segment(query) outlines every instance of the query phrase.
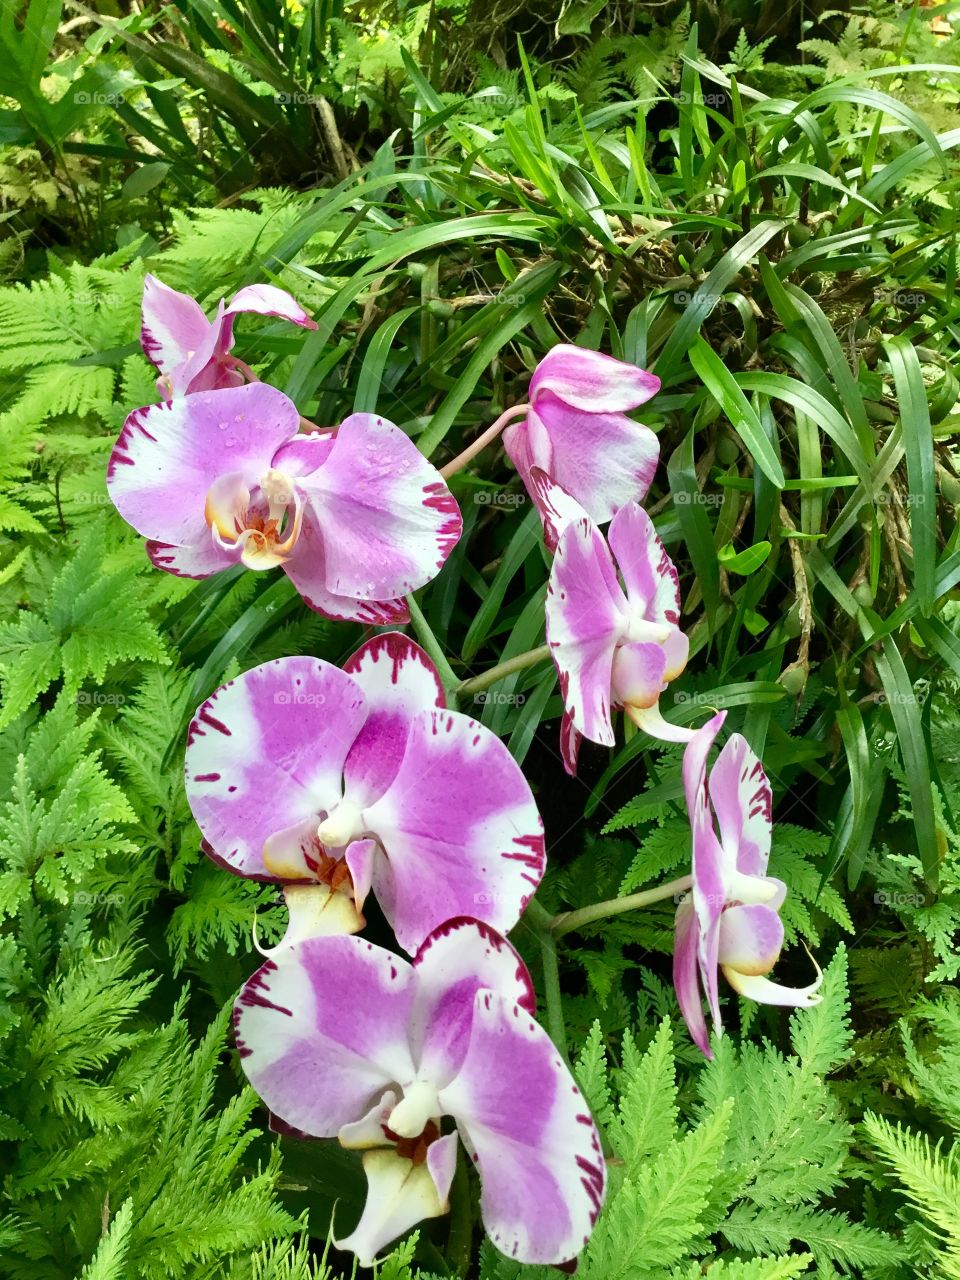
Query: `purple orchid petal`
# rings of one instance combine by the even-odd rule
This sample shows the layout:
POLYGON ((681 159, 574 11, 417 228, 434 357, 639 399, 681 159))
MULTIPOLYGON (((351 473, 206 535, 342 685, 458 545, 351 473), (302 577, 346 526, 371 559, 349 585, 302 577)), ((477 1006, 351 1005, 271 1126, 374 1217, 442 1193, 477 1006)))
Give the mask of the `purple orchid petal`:
POLYGON ((325 463, 300 481, 315 513, 323 542, 323 567, 326 589, 333 594, 375 600, 393 599, 410 593, 434 578, 460 537, 462 522, 458 506, 441 476, 399 428, 374 414, 360 413, 349 416, 337 431, 334 444, 325 463))
POLYGON ((718 822, 721 841, 740 872, 752 876, 765 876, 769 859, 772 833, 772 790, 761 763, 742 735, 733 733, 720 753, 710 775, 710 797, 718 822))
POLYGON ((536 1011, 533 984, 525 965, 510 943, 492 929, 474 919, 462 918, 445 922, 425 939, 413 962, 417 975, 417 994, 411 1024, 411 1041, 419 1072, 439 1087, 451 1080, 461 1066, 467 1047, 477 991, 487 987, 512 1000, 532 1015, 536 1011))
POLYGON ((409 621, 409 613, 404 599, 371 600, 335 594, 326 587, 325 546, 317 516, 308 506, 304 511, 299 539, 283 565, 283 569, 308 607, 324 616, 337 621, 353 621, 368 626, 392 626, 401 625, 409 621))
POLYGON ((546 1032, 514 1002, 489 990, 476 995, 468 1048, 457 1076, 439 1092, 444 1111, 455 1117, 464 1144, 477 1166, 482 1184, 481 1215, 493 1243, 509 1257, 525 1263, 562 1264, 581 1251, 601 1209, 605 1187, 605 1166, 598 1134, 582 1095, 546 1032))
POLYGON ((278 287, 268 284, 256 284, 239 289, 226 307, 225 315, 231 323, 231 329, 227 331, 232 342, 232 320, 238 313, 254 313, 284 319, 300 327, 312 330, 317 329, 317 324, 291 295, 278 287))
POLYGON ((307 475, 315 471, 326 462, 334 446, 335 432, 331 430, 317 430, 300 433, 280 446, 273 458, 272 465, 294 479, 307 475))
POLYGON ((561 756, 566 773, 572 777, 576 777, 579 751, 584 736, 577 730, 569 713, 565 709, 561 717, 560 740, 561 756))
POLYGON ((647 512, 634 501, 621 507, 612 520, 608 533, 608 541, 623 579, 631 609, 650 622, 679 626, 681 602, 678 574, 647 512))
POLYGON ((245 1074, 266 1105, 286 1123, 316 1137, 333 1137, 344 1126, 364 1115, 393 1083, 407 1084, 415 1075, 407 1038, 407 1027, 414 996, 415 979, 412 968, 400 958, 355 936, 310 938, 283 949, 244 985, 235 1005, 236 1041, 245 1074))
POLYGON ((185 360, 208 340, 211 326, 202 309, 193 297, 170 288, 149 272, 144 279, 142 311, 141 345, 147 357, 162 373, 168 373, 185 360))
POLYGON ((366 695, 368 718, 347 759, 345 767, 346 794, 362 808, 379 798, 395 776, 406 749, 411 720, 422 709, 445 706, 443 685, 434 665, 421 647, 400 632, 377 635, 358 649, 343 666, 366 695))
POLYGON ((158 541, 148 540, 145 545, 146 552, 152 564, 159 569, 181 577, 201 579, 232 566, 239 560, 239 547, 236 554, 232 554, 216 544, 211 537, 209 529, 205 526, 197 542, 191 545, 175 546, 158 541))
POLYGON ((559 675, 565 710, 576 729, 584 736, 603 745, 613 745, 614 737, 611 719, 611 683, 615 648, 626 625, 626 600, 617 581, 613 560, 600 532, 588 518, 567 526, 561 535, 550 576, 545 608, 547 640, 559 675))
POLYGON ((733 968, 743 975, 765 975, 772 969, 779 957, 784 937, 783 925, 777 910, 765 905, 731 905, 723 913, 720 926, 718 960, 721 966, 733 968))
POLYGON ((660 378, 636 366, 603 354, 573 345, 559 344, 551 349, 539 363, 530 380, 530 400, 537 402, 543 392, 550 392, 571 406, 595 414, 634 409, 650 399, 660 390, 660 378))
POLYGON ((377 1256, 391 1243, 421 1221, 443 1215, 449 1210, 448 1198, 456 1163, 458 1140, 454 1133, 430 1143, 424 1163, 417 1164, 388 1147, 367 1151, 362 1158, 368 1185, 367 1197, 361 1219, 351 1234, 334 1241, 337 1248, 355 1253, 361 1267, 372 1267, 377 1256))
POLYGON ((552 480, 547 472, 534 465, 525 479, 526 486, 541 516, 545 544, 548 550, 555 551, 561 535, 568 526, 589 517, 580 503, 552 480))
POLYGON ((648 428, 619 413, 592 412, 571 406, 547 390, 539 394, 528 412, 527 423, 537 419, 536 430, 542 430, 550 440, 552 455, 549 474, 599 523, 607 521, 626 503, 640 501, 646 496, 655 474, 659 458, 659 443, 655 434, 648 428))
POLYGON ((707 761, 709 753, 726 718, 726 712, 719 712, 693 736, 684 753, 683 772, 686 801, 691 823, 692 839, 693 902, 698 924, 701 978, 717 1031, 721 1029, 718 981, 718 957, 720 920, 726 900, 728 867, 725 861, 724 852, 716 836, 707 788, 707 761))
POLYGON ((698 922, 692 901, 689 897, 678 905, 675 921, 675 936, 673 966, 673 979, 680 1009, 693 1041, 709 1059, 713 1056, 709 1043, 709 1033, 703 1011, 700 985, 698 952, 699 936, 698 922))
MULTIPOLYGON (((187 799, 205 838, 232 869, 242 875, 277 874, 264 864, 264 848, 271 837, 312 819, 316 822, 340 800, 343 763, 366 715, 363 693, 346 673, 318 659, 290 657, 256 667, 221 688, 200 707, 189 729, 186 756, 187 799)), ((294 846, 288 839, 277 850, 284 868, 294 846)))
POLYGON ((300 417, 293 403, 279 391, 262 383, 203 394, 135 410, 127 419, 111 455, 107 478, 108 491, 121 516, 145 538, 177 546, 199 546, 207 526, 204 514, 208 491, 219 476, 228 472, 240 475, 251 488, 269 467, 276 448, 297 432, 300 417))
POLYGON ((476 917, 504 934, 514 925, 544 871, 543 827, 529 785, 504 744, 489 729, 464 715, 439 709, 421 713, 412 721, 406 754, 387 792, 363 813, 368 830, 378 837, 387 857, 375 871, 374 890, 402 948, 414 952, 431 931, 448 919, 465 915, 476 917))

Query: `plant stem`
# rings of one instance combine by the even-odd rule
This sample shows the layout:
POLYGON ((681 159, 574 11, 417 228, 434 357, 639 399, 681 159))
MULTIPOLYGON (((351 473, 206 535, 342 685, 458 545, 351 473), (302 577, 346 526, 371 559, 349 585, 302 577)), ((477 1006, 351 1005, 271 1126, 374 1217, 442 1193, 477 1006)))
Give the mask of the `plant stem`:
POLYGON ((547 1028, 551 1038, 566 1062, 568 1056, 565 1026, 563 1013, 558 961, 554 937, 551 931, 552 917, 536 899, 532 899, 525 908, 524 919, 536 935, 540 942, 546 1009, 547 1028))
POLYGON ((464 681, 456 689, 457 695, 466 696, 484 690, 493 684, 516 672, 537 664, 550 656, 550 647, 545 644, 535 649, 524 652, 497 665, 477 676, 464 681))
POLYGON ((448 479, 461 470, 480 452, 497 438, 511 419, 526 413, 529 406, 525 403, 505 410, 496 421, 450 462, 440 469, 440 474, 444 479, 448 479))
POLYGON ((406 598, 412 624, 420 642, 434 663, 439 673, 452 709, 456 709, 458 688, 461 682, 448 661, 441 646, 414 597, 411 593, 406 598))
POLYGON ((554 937, 559 937, 596 921, 621 914, 688 892, 692 886, 692 876, 688 875, 658 887, 620 898, 599 902, 583 908, 558 914, 553 920, 550 927, 554 937))

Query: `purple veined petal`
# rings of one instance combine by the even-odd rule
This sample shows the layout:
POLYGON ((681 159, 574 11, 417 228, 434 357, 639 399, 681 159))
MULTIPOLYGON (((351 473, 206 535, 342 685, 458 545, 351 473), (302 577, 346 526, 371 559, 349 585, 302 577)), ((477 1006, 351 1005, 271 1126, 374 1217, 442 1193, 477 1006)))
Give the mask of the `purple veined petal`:
POLYGON ((576 777, 579 752, 583 737, 576 728, 569 713, 565 709, 562 715, 559 741, 562 759, 566 773, 572 777, 576 777))
POLYGON ((717 817, 722 844, 739 871, 750 876, 765 876, 769 859, 772 831, 772 792, 763 766, 742 735, 733 733, 721 751, 711 771, 709 785, 711 802, 717 817))
POLYGON ((720 919, 726 900, 728 866, 714 828, 713 813, 709 802, 706 776, 708 755, 726 718, 726 712, 719 712, 696 733, 685 749, 683 765, 684 786, 692 834, 692 868, 693 882, 692 899, 697 918, 701 977, 714 1023, 719 1028, 721 1024, 718 981, 718 956, 720 919))
POLYGON ((410 1040, 419 1074, 439 1088, 451 1080, 460 1067, 467 1050, 477 991, 486 987, 499 993, 532 1014, 536 1011, 533 984, 525 964, 509 942, 489 927, 474 919, 462 918, 445 922, 425 939, 412 962, 417 975, 417 992, 410 1027, 410 1040))
POLYGON ((551 570, 545 607, 547 640, 559 675, 564 706, 575 728, 585 737, 606 746, 613 745, 614 737, 611 719, 611 683, 615 648, 626 624, 626 601, 617 581, 612 557, 600 532, 590 520, 583 519, 563 530, 551 570))
POLYGON ((657 705, 661 691, 665 686, 666 655, 663 647, 659 644, 647 642, 619 644, 615 651, 612 670, 612 696, 615 704, 632 707, 647 708, 657 705))
MULTIPOLYGON (((326 812, 340 800, 343 763, 366 715, 363 694, 349 677, 323 660, 291 656, 256 667, 220 688, 199 709, 189 728, 185 763, 187 799, 204 836, 220 856, 236 873, 249 876, 274 875, 264 861, 265 844, 273 837, 326 812)), ((290 857, 291 843, 286 840, 277 852, 290 857)))
POLYGON ((281 949, 316 937, 358 934, 367 922, 358 910, 352 894, 332 889, 328 884, 289 884, 284 887, 284 898, 289 916, 288 926, 279 945, 264 954, 273 956, 281 949))
POLYGON ((554 1265, 566 1262, 582 1251, 599 1213, 605 1192, 605 1167, 599 1136, 583 1096, 546 1032, 515 1002, 488 990, 477 993, 468 1049, 457 1076, 439 1093, 444 1111, 454 1117, 467 1150, 478 1169, 482 1185, 481 1216, 492 1241, 504 1254, 521 1262, 554 1265))
POLYGON ((545 355, 536 368, 530 382, 530 399, 537 402, 543 392, 551 392, 572 407, 596 414, 633 409, 651 399, 660 389, 660 380, 656 375, 610 356, 573 345, 558 344, 545 355))
POLYGON ((127 419, 109 460, 107 482, 110 496, 121 515, 142 537, 179 547, 199 545, 205 532, 209 536, 204 513, 207 495, 213 482, 224 472, 238 473, 251 488, 268 468, 277 446, 296 432, 300 417, 294 404, 279 391, 262 383, 192 396, 135 410, 127 419))
POLYGON ((662 716, 658 703, 648 708, 632 707, 628 709, 631 720, 639 728, 653 738, 667 742, 689 744, 695 737, 698 731, 671 723, 662 716))
POLYGON ((708 1058, 712 1058, 707 1025, 703 1011, 699 977, 698 946, 698 924, 692 901, 688 898, 678 905, 675 921, 675 936, 673 966, 673 979, 681 1012, 693 1041, 708 1058))
POLYGON ((406 1037, 415 984, 412 968, 402 959, 355 936, 311 938, 281 949, 274 959, 268 960, 242 988, 234 1009, 236 1041, 245 1075, 268 1108, 288 1124, 316 1137, 334 1137, 343 1126, 362 1118, 392 1084, 411 1081, 415 1071, 406 1037))
POLYGON ((330 593, 366 600, 394 599, 408 594, 434 578, 459 539, 463 527, 459 508, 442 477, 398 427, 375 414, 362 413, 349 416, 336 432, 333 448, 324 464, 299 481, 312 506, 323 537, 325 586, 330 593))
POLYGON ((421 712, 412 722, 406 752, 390 788, 363 813, 369 832, 378 838, 386 856, 374 872, 374 891, 403 949, 414 953, 428 934, 445 921, 467 914, 505 933, 513 926, 542 878, 545 860, 542 822, 527 780, 502 741, 486 727, 462 714, 438 709, 421 712))
POLYGON ((335 594, 327 589, 325 581, 325 546, 316 515, 308 506, 304 511, 299 538, 282 567, 307 606, 316 612, 335 621, 353 621, 369 626, 395 626, 409 622, 409 613, 404 599, 369 600, 335 594))
POLYGON ((745 976, 759 976, 769 973, 779 957, 784 938, 783 925, 777 910, 765 905, 733 905, 724 910, 720 924, 718 959, 721 966, 733 968, 745 976))
POLYGON ((421 647, 400 632, 376 635, 359 648, 343 665, 343 670, 353 678, 366 696, 368 714, 366 722, 351 750, 345 765, 345 795, 362 808, 379 798, 393 780, 405 752, 412 718, 424 709, 445 706, 443 685, 434 665, 421 647))
POLYGON ((360 1222, 349 1236, 333 1240, 337 1248, 355 1253, 361 1266, 369 1267, 386 1247, 421 1221, 444 1215, 449 1209, 448 1198, 456 1163, 457 1137, 452 1133, 430 1144, 425 1162, 416 1164, 392 1148, 384 1147, 366 1151, 362 1160, 368 1184, 367 1196, 360 1222))
POLYGON ((551 477, 582 505, 591 518, 600 523, 607 521, 626 503, 642 501, 650 487, 659 461, 659 441, 651 430, 619 413, 598 413, 572 407, 547 390, 539 395, 531 412, 541 420, 552 445, 551 477))
POLYGON ((271 465, 295 479, 309 474, 325 463, 333 448, 335 432, 331 429, 303 432, 282 444, 274 455, 271 465))
POLYGON ((555 552, 561 535, 569 525, 589 518, 580 503, 551 479, 548 473, 538 467, 532 467, 526 479, 526 486, 540 514, 543 527, 545 544, 548 550, 555 552))
POLYGON ((313 330, 317 329, 317 324, 288 292, 270 284, 256 284, 239 289, 226 307, 225 315, 231 326, 229 333, 229 345, 232 345, 232 320, 238 313, 255 313, 284 319, 303 328, 313 330))
POLYGON ((208 339, 211 326, 202 309, 195 299, 168 286, 148 272, 144 279, 142 312, 141 344, 147 358, 163 373, 168 373, 177 365, 184 361, 208 339))
POLYGON ((191 545, 177 546, 148 539, 145 545, 146 552, 154 567, 181 577, 201 579, 232 566, 239 558, 239 547, 235 556, 218 546, 211 537, 210 531, 205 526, 197 542, 191 545))
POLYGON ((614 516, 607 535, 609 544, 623 578, 630 607, 649 621, 679 626, 681 602, 678 574, 647 512, 634 501, 621 507, 614 516))

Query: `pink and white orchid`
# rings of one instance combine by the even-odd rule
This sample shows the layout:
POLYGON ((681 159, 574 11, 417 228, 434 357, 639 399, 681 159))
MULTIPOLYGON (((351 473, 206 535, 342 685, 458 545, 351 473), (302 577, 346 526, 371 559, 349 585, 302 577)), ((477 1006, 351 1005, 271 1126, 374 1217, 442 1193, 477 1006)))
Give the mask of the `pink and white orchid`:
POLYGON ((228 354, 234 343, 233 324, 237 314, 252 313, 283 318, 303 328, 316 329, 317 325, 288 293, 268 283, 248 286, 238 291, 227 305, 221 298, 214 320, 209 321, 195 298, 171 288, 150 273, 144 279, 141 344, 146 355, 161 372, 157 389, 165 399, 190 393, 243 385, 246 380, 241 364, 228 354))
POLYGON ((135 410, 127 419, 109 461, 107 486, 117 510, 148 542, 147 551, 155 566, 181 576, 201 578, 239 562, 252 569, 283 568, 309 607, 329 617, 380 625, 404 621, 409 617, 402 597, 434 578, 460 536, 462 521, 456 502, 436 470, 397 426, 369 412, 350 415, 338 428, 299 434, 300 417, 294 404, 279 391, 260 382, 244 386, 204 392, 135 410))
MULTIPOLYGON (((531 482, 531 471, 537 467, 570 494, 596 523, 606 522, 625 504, 642 500, 650 487, 660 455, 656 434, 626 416, 625 411, 638 407, 656 394, 661 384, 654 374, 603 354, 563 343, 551 349, 539 363, 530 380, 529 403, 516 411, 526 410, 524 420, 506 427, 502 441, 538 509, 544 514, 539 488, 531 482)), ((549 548, 555 546, 549 524, 544 530, 549 548)))
POLYGON ((740 733, 730 736, 707 777, 707 758, 727 714, 720 711, 696 733, 685 750, 683 770, 686 799, 692 827, 692 891, 677 909, 674 961, 674 979, 680 1007, 693 1040, 708 1058, 712 1056, 700 997, 703 988, 717 1033, 722 1031, 718 984, 718 969, 740 995, 765 1004, 808 1008, 818 1003, 822 974, 806 988, 794 989, 775 983, 767 977, 779 958, 785 933, 778 912, 787 892, 784 883, 766 875, 772 837, 772 792, 761 763, 740 733))
POLYGON ((216 691, 199 709, 187 735, 186 784, 190 806, 215 859, 238 875, 283 883, 292 921, 284 945, 306 932, 352 932, 363 926, 362 906, 371 888, 403 948, 412 954, 427 934, 448 918, 470 914, 505 932, 515 924, 545 870, 543 826, 528 783, 504 744, 491 731, 464 714, 446 710, 439 675, 421 648, 397 632, 368 640, 340 669, 316 658, 288 657, 256 667, 216 691))
POLYGON ((522 1263, 564 1264, 585 1245, 602 1204, 606 1173, 598 1133, 583 1097, 551 1040, 533 1017, 534 1001, 529 974, 511 945, 475 919, 446 921, 424 941, 412 964, 357 937, 312 937, 282 950, 243 987, 235 1008, 236 1039, 245 1073, 265 1104, 281 1121, 304 1134, 339 1139, 344 1147, 362 1150, 369 1192, 359 1225, 336 1245, 354 1251, 365 1266, 388 1244, 419 1221, 445 1213, 460 1140, 480 1173, 482 1219, 494 1245, 522 1263))
POLYGON ((557 550, 550 572, 546 602, 546 636, 559 676, 564 705, 560 747, 567 772, 574 775, 581 738, 612 747, 615 740, 611 717, 613 708, 623 707, 632 720, 652 736, 673 741, 687 741, 692 732, 669 724, 659 715, 659 694, 685 667, 690 643, 679 627, 680 599, 678 576, 647 513, 635 502, 627 502, 613 517, 606 540, 595 524, 566 493, 535 468, 530 481, 539 498, 547 527, 558 532, 557 550))

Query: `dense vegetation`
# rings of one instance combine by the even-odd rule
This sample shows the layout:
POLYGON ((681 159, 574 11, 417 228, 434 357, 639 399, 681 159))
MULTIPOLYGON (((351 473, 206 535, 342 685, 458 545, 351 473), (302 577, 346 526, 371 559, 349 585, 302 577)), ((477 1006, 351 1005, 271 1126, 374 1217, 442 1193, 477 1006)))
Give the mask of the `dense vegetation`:
MULTIPOLYGON (((130 7, 35 0, 0 12, 0 555, 3 794, 0 812, 0 1273, 14 1280, 291 1279, 351 1275, 351 1258, 326 1243, 356 1220, 365 1192, 359 1161, 339 1148, 272 1134, 227 1031, 233 996, 260 962, 253 941, 275 942, 287 918, 274 887, 225 874, 205 857, 181 781, 185 729, 197 705, 226 680, 274 657, 308 653, 340 665, 369 633, 308 611, 287 577, 231 571, 199 582, 158 573, 106 494, 107 458, 129 410, 157 401, 156 374, 137 343, 145 273, 214 306, 241 286, 270 281, 295 294, 319 327, 241 318, 235 352, 321 426, 376 410, 441 468, 526 392, 531 370, 561 340, 655 371, 662 390, 639 414, 658 436, 661 463, 645 503, 680 574, 690 664, 660 702, 672 723, 694 726, 716 707, 762 757, 774 791, 773 873, 788 885, 781 982, 807 982, 809 948, 826 971, 821 1005, 793 1013, 725 996, 726 1031, 709 1063, 689 1041, 671 984, 674 900, 560 930, 550 918, 681 876, 691 857, 679 748, 630 732, 611 750, 585 743, 576 780, 564 776, 557 745, 558 674, 544 656, 489 683, 485 672, 542 646, 549 560, 537 514, 498 443, 449 481, 464 516, 463 538, 417 601, 470 713, 503 739, 531 783, 546 825, 549 871, 536 897, 543 911, 513 931, 555 1039, 566 1045, 611 1157, 607 1206, 579 1268, 586 1278, 960 1277, 960 691, 957 224, 960 44, 945 8, 795 9, 747 0, 725 6, 450 0, 435 4, 204 0, 130 7)), ((484 1242, 469 1186, 449 1217, 427 1222, 378 1268, 382 1277, 540 1278, 484 1242)), ((386 944, 390 930, 372 911, 369 936, 386 944)))

